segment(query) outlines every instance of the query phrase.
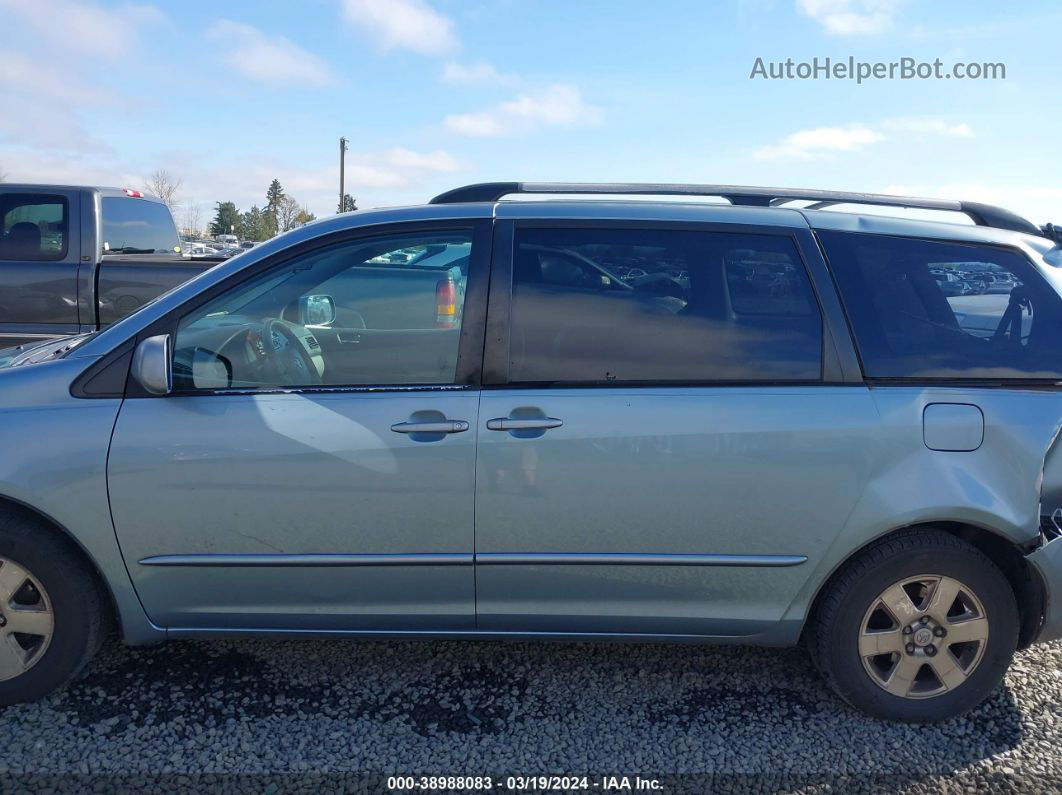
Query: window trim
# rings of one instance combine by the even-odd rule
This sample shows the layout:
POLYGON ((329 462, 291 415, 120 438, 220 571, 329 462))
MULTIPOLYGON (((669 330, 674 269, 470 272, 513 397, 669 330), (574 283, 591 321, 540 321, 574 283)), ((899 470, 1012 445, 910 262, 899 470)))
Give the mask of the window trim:
POLYGON ((829 261, 825 244, 821 237, 822 232, 850 236, 859 236, 941 244, 954 246, 987 249, 1016 254, 1026 262, 1045 287, 1058 295, 1058 291, 1046 278, 1032 258, 1021 248, 1003 243, 967 239, 939 238, 923 235, 908 235, 877 232, 812 228, 815 245, 824 263, 843 316, 845 327, 862 375, 862 382, 873 387, 909 387, 914 386, 970 388, 1025 389, 1048 389, 1062 387, 1062 380, 1054 379, 955 376, 873 376, 867 374, 862 353, 848 307, 836 278, 835 268, 829 261))
MULTIPOLYGON (((836 330, 838 323, 843 323, 839 302, 822 260, 815 261, 818 250, 808 228, 708 222, 602 219, 534 218, 530 219, 500 219, 495 222, 494 243, 485 347, 483 358, 483 386, 492 389, 566 389, 692 387, 771 387, 822 386, 863 382, 852 351, 838 344, 836 330), (773 379, 741 380, 704 379, 615 381, 608 382, 546 381, 513 381, 510 377, 511 362, 510 351, 511 311, 513 291, 513 266, 516 230, 525 229, 639 229, 661 231, 686 231, 771 236, 788 238, 794 246, 815 300, 822 328, 822 341, 819 379, 773 379)), ((843 342, 851 347, 852 343, 845 329, 843 342)))
MULTIPOLYGON (((133 340, 134 346, 144 339, 159 334, 171 334, 174 340, 181 319, 223 293, 269 270, 324 249, 356 241, 401 234, 438 233, 465 231, 472 234, 472 246, 455 377, 451 384, 312 385, 284 387, 232 387, 217 389, 190 389, 175 391, 165 396, 149 395, 127 372, 124 394, 126 398, 217 397, 237 395, 370 393, 442 391, 450 392, 478 388, 481 383, 483 340, 487 295, 487 283, 492 241, 490 219, 469 218, 443 221, 422 221, 399 222, 348 229, 310 240, 257 262, 198 294, 139 332, 133 340)), ((88 369, 75 383, 74 387, 96 374, 97 368, 88 369)))
MULTIPOLYGON (((0 263, 59 263, 67 261, 71 250, 71 235, 74 229, 70 198, 62 193, 43 193, 12 191, 6 191, 2 194, 5 199, 10 197, 35 199, 40 201, 28 202, 18 206, 28 206, 34 204, 52 204, 57 203, 62 206, 62 223, 63 227, 62 242, 62 248, 58 256, 37 259, 15 258, 10 258, 0 255, 0 263)), ((3 235, 3 217, 0 217, 0 236, 3 235)))

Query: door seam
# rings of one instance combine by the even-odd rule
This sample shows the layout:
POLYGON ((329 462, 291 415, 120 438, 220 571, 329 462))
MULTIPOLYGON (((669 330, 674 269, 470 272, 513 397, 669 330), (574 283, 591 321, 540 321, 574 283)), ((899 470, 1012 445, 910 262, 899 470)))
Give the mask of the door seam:
POLYGON ((478 483, 478 462, 479 442, 481 430, 480 425, 483 392, 481 388, 477 395, 477 405, 475 413, 475 427, 473 469, 473 503, 472 508, 473 530, 473 546, 472 550, 474 627, 479 630, 478 580, 478 568, 476 564, 477 544, 477 536, 478 530, 477 521, 478 483))

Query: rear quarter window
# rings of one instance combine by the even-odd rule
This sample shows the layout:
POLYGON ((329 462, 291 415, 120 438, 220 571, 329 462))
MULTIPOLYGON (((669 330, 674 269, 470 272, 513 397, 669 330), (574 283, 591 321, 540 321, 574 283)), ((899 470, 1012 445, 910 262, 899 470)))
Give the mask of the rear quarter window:
POLYGON ((990 246, 830 231, 818 232, 854 332, 865 375, 872 378, 945 379, 1062 379, 1062 299, 1029 261, 1017 251, 990 246))

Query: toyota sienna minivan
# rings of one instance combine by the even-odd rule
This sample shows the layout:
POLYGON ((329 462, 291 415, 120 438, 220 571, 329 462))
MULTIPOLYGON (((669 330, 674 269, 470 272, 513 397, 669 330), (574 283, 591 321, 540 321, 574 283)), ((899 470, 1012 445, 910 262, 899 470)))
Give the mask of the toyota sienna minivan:
POLYGON ((492 183, 456 189, 423 206, 342 214, 281 235, 203 273, 98 333, 4 351, 0 359, 0 704, 40 698, 76 676, 111 630, 131 644, 216 636, 620 639, 803 646, 841 699, 877 717, 911 721, 940 720, 972 708, 998 687, 1015 650, 1062 634, 1062 266, 1058 231, 977 203, 818 191, 722 186, 492 183), (945 290, 975 272, 993 289, 945 290))

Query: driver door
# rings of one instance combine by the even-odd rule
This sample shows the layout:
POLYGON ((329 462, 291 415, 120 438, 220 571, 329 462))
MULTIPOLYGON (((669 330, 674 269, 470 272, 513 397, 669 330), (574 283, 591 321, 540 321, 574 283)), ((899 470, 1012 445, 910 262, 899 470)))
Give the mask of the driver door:
POLYGON ((388 232, 279 258, 209 294, 173 318, 174 392, 164 397, 129 396, 121 407, 107 465, 115 530, 138 593, 152 621, 171 630, 250 629, 329 631, 448 631, 474 628, 473 517, 478 388, 490 221, 475 221, 462 228, 395 225, 388 232), (449 252, 456 264, 429 265, 425 252, 449 252))

